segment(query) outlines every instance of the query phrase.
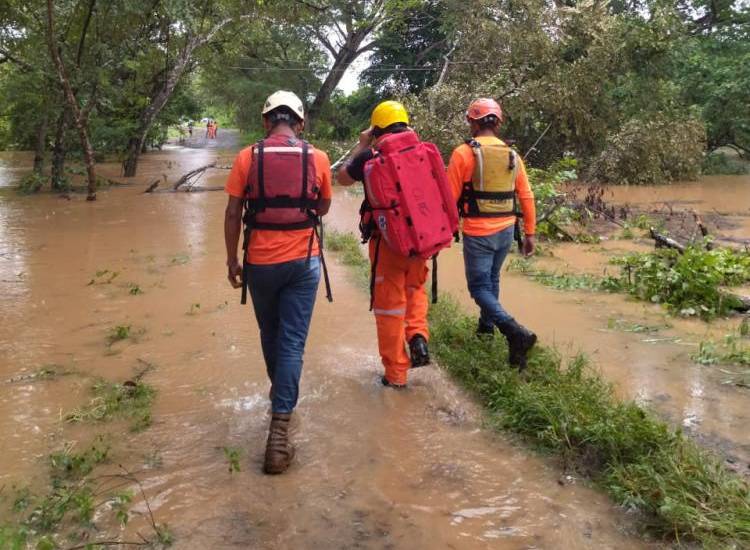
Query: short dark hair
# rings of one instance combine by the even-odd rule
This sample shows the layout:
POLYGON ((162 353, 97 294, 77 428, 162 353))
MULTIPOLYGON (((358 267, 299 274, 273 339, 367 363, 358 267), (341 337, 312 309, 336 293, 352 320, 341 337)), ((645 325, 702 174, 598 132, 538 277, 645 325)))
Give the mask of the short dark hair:
POLYGON ((295 124, 300 124, 302 120, 291 108, 282 105, 270 111, 264 115, 273 127, 283 123, 287 124, 291 126, 295 124))
POLYGON ((403 122, 396 122, 384 128, 374 127, 372 133, 374 137, 379 137, 382 135, 390 133, 398 133, 403 132, 409 129, 407 124, 403 122))
POLYGON ((481 130, 488 129, 494 129, 500 124, 500 120, 495 114, 491 114, 479 119, 474 120, 479 126, 481 130))

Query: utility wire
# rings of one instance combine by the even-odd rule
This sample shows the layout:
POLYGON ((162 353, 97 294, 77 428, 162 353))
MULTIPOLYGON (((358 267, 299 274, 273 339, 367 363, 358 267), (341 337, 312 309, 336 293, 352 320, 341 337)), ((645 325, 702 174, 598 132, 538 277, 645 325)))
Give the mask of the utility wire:
MULTIPOLYGON (((366 67, 362 71, 385 72, 413 72, 436 71, 443 70, 442 66, 425 67, 405 66, 396 65, 394 66, 384 66, 366 67)), ((284 67, 262 66, 229 66, 226 68, 253 71, 274 71, 307 72, 317 70, 312 67, 284 67)), ((460 62, 449 61, 447 65, 476 65, 484 63, 469 61, 460 62)), ((352 66, 345 69, 331 69, 339 72, 344 72, 352 66)))

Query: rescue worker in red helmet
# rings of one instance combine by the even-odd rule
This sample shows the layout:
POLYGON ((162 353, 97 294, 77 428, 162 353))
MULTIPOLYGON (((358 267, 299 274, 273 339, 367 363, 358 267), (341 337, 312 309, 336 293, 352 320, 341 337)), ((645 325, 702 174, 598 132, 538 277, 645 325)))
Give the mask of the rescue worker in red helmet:
POLYGON ((317 218, 327 213, 331 202, 331 174, 328 156, 299 138, 304 126, 304 111, 302 101, 292 92, 278 91, 267 99, 262 112, 266 138, 238 153, 225 187, 229 197, 225 215, 225 235, 229 283, 235 288, 242 287, 243 299, 249 289, 258 325, 266 368, 271 384, 271 418, 263 471, 269 474, 280 474, 290 466, 295 450, 288 437, 289 422, 297 402, 304 350, 322 267, 326 267, 316 237, 317 218), (237 256, 242 221, 247 225, 242 262, 237 256))
POLYGON ((513 244, 518 202, 522 213, 525 232, 522 248, 524 256, 533 255, 536 218, 534 198, 522 158, 499 138, 499 129, 502 119, 501 106, 492 98, 479 98, 469 105, 466 115, 472 138, 453 151, 447 171, 463 222, 462 228, 465 271, 470 294, 480 308, 480 316, 477 331, 477 335, 492 335, 496 327, 508 340, 510 364, 520 370, 525 369, 528 352, 536 342, 536 335, 518 323, 500 304, 499 298, 501 266, 513 244))
MULTIPOLYGON (((386 373, 381 379, 382 385, 397 388, 405 387, 407 383, 407 373, 410 367, 419 367, 429 364, 428 340, 429 334, 427 318, 428 302, 425 286, 428 270, 425 260, 418 257, 405 257, 396 253, 381 239, 374 238, 369 241, 370 262, 376 266, 373 283, 373 309, 376 320, 379 352, 386 373), (407 343, 411 354, 406 354, 407 343)), ((375 157, 379 142, 391 135, 403 132, 410 132, 408 113, 401 103, 394 101, 384 101, 375 108, 371 116, 371 126, 360 134, 359 143, 353 151, 348 162, 337 171, 337 181, 346 187, 358 181, 365 183, 366 176, 365 165, 375 157)))

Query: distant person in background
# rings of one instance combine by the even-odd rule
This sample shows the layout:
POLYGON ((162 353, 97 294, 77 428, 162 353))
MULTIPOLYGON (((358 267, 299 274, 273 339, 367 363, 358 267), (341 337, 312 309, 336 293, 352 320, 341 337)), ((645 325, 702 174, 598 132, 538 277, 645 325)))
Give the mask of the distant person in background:
POLYGON ((194 123, 191 119, 188 123, 188 129, 189 137, 192 138, 193 136, 194 123))
POLYGON ((216 139, 217 139, 218 128, 218 124, 215 120, 213 123, 213 138, 216 139))
POLYGON ((211 134, 211 121, 209 118, 206 123, 206 133, 205 135, 206 139, 209 139, 211 134))

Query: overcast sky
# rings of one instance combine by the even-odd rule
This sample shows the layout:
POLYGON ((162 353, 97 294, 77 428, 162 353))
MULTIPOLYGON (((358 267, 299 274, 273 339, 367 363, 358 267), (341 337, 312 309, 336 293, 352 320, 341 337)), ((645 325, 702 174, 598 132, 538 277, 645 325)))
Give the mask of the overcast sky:
POLYGON ((341 90, 348 95, 358 88, 358 78, 361 72, 368 67, 370 55, 368 52, 357 58, 344 74, 337 88, 341 90))

